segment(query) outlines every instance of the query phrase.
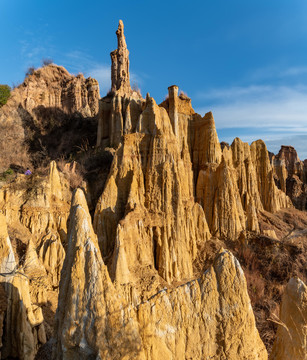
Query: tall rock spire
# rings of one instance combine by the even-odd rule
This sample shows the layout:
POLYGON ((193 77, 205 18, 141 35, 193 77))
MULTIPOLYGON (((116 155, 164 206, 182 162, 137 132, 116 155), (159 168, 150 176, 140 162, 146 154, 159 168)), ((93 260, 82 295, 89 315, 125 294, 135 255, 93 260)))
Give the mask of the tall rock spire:
POLYGON ((131 93, 130 81, 129 72, 129 53, 126 42, 124 34, 124 25, 122 19, 119 22, 118 28, 116 32, 118 43, 118 48, 111 53, 112 66, 111 69, 112 91, 122 95, 131 93))

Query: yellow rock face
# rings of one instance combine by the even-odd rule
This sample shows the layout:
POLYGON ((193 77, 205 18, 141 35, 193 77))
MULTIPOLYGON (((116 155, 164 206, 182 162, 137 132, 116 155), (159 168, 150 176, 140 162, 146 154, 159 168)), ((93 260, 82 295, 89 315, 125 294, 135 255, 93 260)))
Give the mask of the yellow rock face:
MULTIPOLYGON (((272 212, 276 212, 282 208, 291 207, 291 201, 283 191, 279 190, 275 184, 273 176, 274 172, 269 159, 267 150, 263 141, 259 140, 249 145, 236 138, 229 149, 224 148, 222 154, 222 160, 218 163, 218 158, 214 161, 203 164, 197 175, 196 198, 202 205, 205 211, 210 231, 214 235, 225 238, 236 240, 241 231, 246 229, 252 231, 259 232, 259 226, 257 216, 257 211, 266 210, 272 212)), ((214 122, 211 125, 212 131, 215 131, 214 122)))
MULTIPOLYGON (((100 254, 97 238, 92 228, 90 218, 84 196, 81 190, 76 190, 71 209, 68 248, 62 272, 56 327, 57 346, 54 353, 54 359, 85 359, 91 356, 109 359, 184 359, 188 358, 199 359, 267 359, 267 353, 257 331, 243 272, 238 262, 229 252, 225 251, 220 254, 211 268, 206 271, 200 279, 191 281, 176 287, 162 289, 151 297, 134 306, 129 305, 120 297, 121 291, 113 286, 100 254)), ((121 279, 129 278, 130 254, 122 248, 122 243, 118 240, 116 251, 121 279)), ((120 238, 123 225, 118 226, 118 237, 120 238)), ((131 238, 138 242, 132 231, 131 238)))
POLYGON ((280 319, 275 342, 270 356, 270 360, 305 360, 307 355, 307 286, 298 278, 291 278, 285 289, 280 310, 280 319))
POLYGON ((60 285, 59 304, 56 316, 56 325, 55 332, 57 343, 54 353, 54 359, 87 359, 91 358, 110 359, 143 359, 141 347, 141 340, 138 334, 138 327, 132 309, 123 301, 110 280, 107 269, 103 262, 98 245, 97 237, 93 230, 85 198, 82 190, 78 189, 74 194, 70 216, 69 238, 67 252, 62 272, 60 285))
POLYGON ((162 278, 169 282, 175 279, 179 280, 193 276, 192 263, 196 256, 197 242, 204 242, 208 238, 209 233, 204 213, 201 207, 194 202, 193 189, 193 178, 191 162, 189 158, 187 143, 183 145, 175 134, 169 117, 164 108, 158 107, 152 98, 148 97, 143 111, 140 116, 135 133, 129 134, 124 136, 122 145, 117 149, 108 179, 104 191, 99 200, 96 209, 94 219, 94 226, 103 256, 113 256, 111 270, 111 277, 119 283, 126 283, 131 281, 129 275, 131 271, 136 282, 140 272, 134 269, 146 268, 158 273, 162 278), (127 268, 120 263, 128 257, 128 267, 125 274, 119 269, 127 268), (115 248, 119 248, 120 243, 121 252, 113 252, 115 248))
MULTIPOLYGON (((0 340, 1 356, 33 360, 37 350, 51 335, 53 321, 47 322, 57 302, 52 300, 59 292, 53 339, 43 348, 53 347, 52 359, 119 359, 160 360, 165 359, 266 360, 267 352, 258 334, 243 272, 238 262, 230 252, 222 250, 213 262, 214 256, 222 241, 236 249, 240 242, 247 245, 249 231, 260 233, 258 218, 260 211, 274 212, 293 205, 285 193, 287 187, 286 176, 292 171, 295 176, 305 177, 304 164, 288 165, 297 162, 294 152, 280 154, 278 166, 270 159, 265 145, 261 139, 249 145, 236 138, 230 146, 221 147, 211 111, 203 117, 194 112, 189 98, 174 85, 168 88, 169 97, 158 106, 148 93, 145 99, 130 87, 129 58, 122 20, 117 31, 118 48, 111 53, 112 91, 98 103, 99 91, 97 81, 80 76, 73 77, 63 68, 51 64, 37 71, 26 79, 24 86, 16 88, 8 102, 0 111, 0 121, 20 121, 24 116, 36 117, 38 109, 55 108, 60 115, 79 112, 85 117, 98 116, 97 147, 114 155, 110 171, 95 209, 93 224, 82 189, 75 190, 72 201, 69 183, 58 170, 55 162, 51 162, 48 175, 18 176, 12 183, 4 185, 0 190, 0 280, 4 285, 0 307, 0 340), (204 258, 214 264, 206 270, 204 258), (275 184, 276 178, 281 183, 281 191, 275 184), (232 245, 228 240, 239 242, 232 245)), ((283 326, 279 328, 271 359, 306 359, 306 286, 297 279, 292 279, 286 289, 280 315, 283 326)), ((276 238, 275 231, 263 229, 263 234, 276 238)))
POLYGON ((80 112, 85 116, 92 116, 96 115, 98 111, 99 85, 97 81, 91 78, 85 79, 83 75, 73 76, 63 67, 52 64, 36 70, 25 79, 24 83, 13 90, 10 98, 7 103, 0 111, 0 121, 17 121, 23 113, 27 112, 36 119, 36 111, 39 107, 50 108, 57 108, 66 113, 80 112))
POLYGON ((39 346, 46 342, 46 337, 42 309, 39 305, 47 304, 50 300, 48 291, 59 286, 61 268, 65 257, 65 253, 62 243, 66 241, 67 232, 66 224, 69 213, 71 193, 68 182, 58 171, 54 161, 50 165, 49 174, 45 176, 33 175, 29 178, 20 174, 15 181, 2 187, 0 191, 0 206, 3 214, 0 214, 0 227, 2 232, 0 236, 0 262, 1 272, 7 275, 0 278, 5 285, 8 304, 5 316, 5 323, 2 356, 13 356, 23 359, 33 359, 39 346), (17 236, 20 243, 13 246, 23 246, 25 251, 22 257, 17 256, 17 250, 12 248, 7 231, 6 223, 10 226, 11 232, 17 236))
POLYGON ((252 158, 256 171, 257 176, 258 188, 263 207, 266 210, 274 213, 282 208, 291 207, 292 205, 291 200, 280 190, 276 186, 274 180, 273 173, 273 169, 270 163, 268 154, 267 149, 265 143, 261 140, 257 140, 251 144, 251 154, 252 158))
POLYGON ((242 269, 236 259, 229 252, 225 251, 218 256, 213 266, 208 269, 200 279, 189 282, 174 289, 164 289, 147 301, 140 304, 137 309, 138 316, 146 358, 151 360, 160 359, 243 359, 267 359, 267 353, 255 326, 255 321, 247 291, 246 284, 242 269))
POLYGON ((71 193, 68 181, 58 171, 55 162, 51 162, 50 166, 49 175, 44 177, 34 174, 30 179, 23 175, 19 175, 14 182, 4 186, 0 190, 0 208, 6 217, 7 224, 13 228, 24 229, 24 232, 29 231, 36 250, 41 247, 42 243, 53 237, 65 243, 66 239, 67 229, 66 224, 69 213, 71 197, 71 193))
MULTIPOLYGON (((43 320, 42 310, 38 305, 33 305, 31 300, 29 283, 27 275, 23 271, 21 267, 16 263, 11 243, 7 231, 5 216, 0 213, 0 266, 1 270, 0 277, 0 281, 4 287, 7 300, 7 307, 3 317, 5 317, 5 323, 1 324, 3 336, 3 346, 1 350, 1 354, 3 358, 9 357, 16 357, 24 360, 28 359, 33 360, 35 356, 38 346, 46 341, 43 320), (41 336, 37 336, 39 331, 41 336)), ((33 249, 32 247, 26 259, 26 263, 30 266, 29 262, 33 249)))

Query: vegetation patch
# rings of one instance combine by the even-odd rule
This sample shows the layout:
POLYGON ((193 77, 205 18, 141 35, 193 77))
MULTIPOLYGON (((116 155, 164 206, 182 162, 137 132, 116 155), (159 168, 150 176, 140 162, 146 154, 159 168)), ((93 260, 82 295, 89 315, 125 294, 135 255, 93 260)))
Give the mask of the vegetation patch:
POLYGON ((7 85, 0 85, 0 107, 1 107, 6 104, 8 99, 10 96, 11 92, 11 88, 7 85))

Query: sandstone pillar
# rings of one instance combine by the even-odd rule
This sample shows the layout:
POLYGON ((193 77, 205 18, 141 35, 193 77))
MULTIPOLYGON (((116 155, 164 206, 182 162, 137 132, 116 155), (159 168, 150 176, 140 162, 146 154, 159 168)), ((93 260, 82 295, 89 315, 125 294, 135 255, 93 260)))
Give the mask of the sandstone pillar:
POLYGON ((178 86, 174 85, 168 88, 169 96, 169 114, 174 133, 177 138, 179 134, 178 123, 178 86))

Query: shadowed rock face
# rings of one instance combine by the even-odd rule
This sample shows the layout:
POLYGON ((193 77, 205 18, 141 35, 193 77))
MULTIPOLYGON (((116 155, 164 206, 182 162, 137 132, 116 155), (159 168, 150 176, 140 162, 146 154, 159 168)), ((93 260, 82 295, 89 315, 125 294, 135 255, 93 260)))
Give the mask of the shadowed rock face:
POLYGON ((292 359, 301 360, 305 360, 307 352, 307 286, 298 278, 291 278, 286 287, 282 300, 280 311, 280 319, 276 338, 270 358, 270 360, 288 360, 292 359))

